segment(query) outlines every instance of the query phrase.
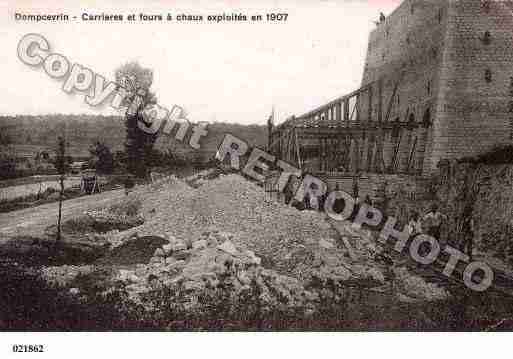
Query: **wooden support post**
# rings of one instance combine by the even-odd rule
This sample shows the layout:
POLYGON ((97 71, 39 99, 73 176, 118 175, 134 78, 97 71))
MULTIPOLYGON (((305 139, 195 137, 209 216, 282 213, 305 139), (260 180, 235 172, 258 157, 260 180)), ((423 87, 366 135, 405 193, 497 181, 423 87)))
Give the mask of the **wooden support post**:
POLYGON ((384 159, 384 148, 385 134, 383 129, 379 127, 378 131, 376 147, 376 152, 374 164, 375 168, 375 171, 378 172, 382 173, 385 171, 386 167, 384 159))
POLYGON ((402 130, 403 129, 399 128, 399 132, 397 141, 395 145, 394 151, 389 171, 392 173, 398 172, 397 171, 397 164, 399 161, 399 151, 402 138, 402 130))
POLYGON ((376 141, 375 134, 372 134, 368 141, 368 146, 367 165, 367 170, 368 172, 372 171, 373 159, 375 148, 375 143, 376 141))
POLYGON ((349 161, 348 168, 353 174, 355 171, 355 155, 354 157, 355 149, 355 142, 352 136, 350 136, 349 143, 349 161))
POLYGON ((349 119, 349 97, 348 97, 344 99, 344 121, 346 124, 347 126, 349 119))
POLYGON ((383 93, 383 80, 381 77, 378 81, 378 123, 381 123, 382 121, 382 117, 383 93))
POLYGON ((360 157, 360 140, 357 135, 356 137, 355 135, 354 142, 354 169, 355 173, 358 173, 359 171, 361 158, 360 157))
POLYGON ((412 164, 413 164, 415 158, 415 154, 418 137, 416 136, 415 136, 411 149, 408 160, 406 170, 407 173, 410 173, 412 164))
POLYGON ((289 163, 291 163, 293 159, 293 155, 294 151, 293 146, 293 134, 294 128, 289 129, 288 144, 287 146, 288 150, 287 159, 289 163))
POLYGON ((300 143, 298 139, 297 129, 294 129, 295 141, 296 145, 297 159, 298 166, 302 171, 302 163, 300 147, 300 143))
POLYGON ((334 166, 337 171, 340 166, 341 149, 341 141, 340 136, 336 136, 338 137, 334 140, 336 141, 335 148, 335 155, 334 166))
POLYGON ((355 103, 354 111, 356 111, 355 120, 358 124, 360 121, 360 101, 361 97, 359 92, 356 96, 355 103))
POLYGON ((417 164, 417 168, 414 170, 418 171, 418 175, 422 173, 424 160, 427 144, 429 133, 429 128, 426 126, 422 126, 422 135, 420 136, 419 145, 417 164))
POLYGON ((373 88, 372 84, 371 84, 368 89, 368 122, 371 123, 372 121, 372 104, 373 88))
MULTIPOLYGON (((322 139, 320 135, 319 138, 319 172, 322 172, 322 139)), ((319 133, 321 128, 319 126, 319 133)))
POLYGON ((407 127, 406 151, 407 155, 402 159, 401 164, 401 170, 404 170, 407 174, 408 172, 410 158, 410 154, 412 145, 412 133, 413 129, 411 127, 407 127))
POLYGON ((324 143, 323 148, 324 146, 323 166, 323 170, 326 172, 328 169, 328 156, 329 158, 328 151, 328 138, 324 138, 324 143))
POLYGON ((368 144, 368 138, 365 131, 362 134, 361 140, 360 155, 361 160, 359 168, 360 168, 360 171, 362 171, 366 168, 367 156, 366 158, 367 153, 366 151, 368 144))

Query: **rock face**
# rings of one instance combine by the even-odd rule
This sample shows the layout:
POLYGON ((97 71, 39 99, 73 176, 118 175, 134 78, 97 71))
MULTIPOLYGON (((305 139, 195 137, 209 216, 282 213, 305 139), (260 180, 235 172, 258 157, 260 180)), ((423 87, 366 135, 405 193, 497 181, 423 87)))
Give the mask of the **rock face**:
POLYGON ((451 163, 442 169, 436 194, 442 206, 441 210, 448 215, 448 222, 445 228, 445 236, 451 240, 451 244, 457 246, 462 241, 461 224, 465 207, 469 203, 472 207, 472 217, 474 221, 474 249, 513 263, 513 245, 511 239, 513 232, 513 165, 473 165, 466 163, 451 163))

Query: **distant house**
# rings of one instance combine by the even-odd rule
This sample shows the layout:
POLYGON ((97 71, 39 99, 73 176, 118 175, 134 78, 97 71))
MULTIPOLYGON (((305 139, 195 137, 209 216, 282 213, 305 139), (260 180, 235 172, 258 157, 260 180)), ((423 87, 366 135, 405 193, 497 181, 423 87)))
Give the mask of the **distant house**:
POLYGON ((87 169, 88 165, 89 164, 85 161, 76 161, 72 163, 70 167, 71 169, 71 173, 76 174, 80 173, 83 170, 87 169))
POLYGON ((37 152, 34 158, 34 163, 33 168, 34 166, 37 171, 44 171, 55 170, 55 166, 51 163, 51 158, 48 152, 46 151, 37 152))
POLYGON ((27 157, 19 157, 15 159, 16 165, 16 169, 19 170, 27 171, 28 170, 32 170, 34 167, 34 163, 31 158, 27 157))

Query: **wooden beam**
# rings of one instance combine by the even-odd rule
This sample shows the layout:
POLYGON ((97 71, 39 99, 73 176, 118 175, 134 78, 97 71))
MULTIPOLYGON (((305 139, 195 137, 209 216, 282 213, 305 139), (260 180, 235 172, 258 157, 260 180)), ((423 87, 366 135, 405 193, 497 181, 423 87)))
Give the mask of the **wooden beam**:
POLYGON ((349 98, 345 98, 343 104, 344 102, 344 121, 346 124, 347 125, 349 121, 349 98))
POLYGON ((368 122, 372 122, 372 103, 373 89, 372 85, 371 85, 368 90, 368 122))
POLYGON ((300 142, 299 142, 297 133, 296 129, 294 129, 295 141, 296 150, 297 154, 298 166, 302 171, 302 161, 300 153, 300 142))
POLYGON ((373 161, 374 159, 375 143, 376 142, 375 135, 371 135, 373 136, 369 137, 368 149, 367 162, 367 171, 371 171, 372 169, 373 161))
POLYGON ((415 136, 411 149, 408 160, 407 165, 406 172, 409 173, 411 168, 412 162, 414 161, 416 148, 418 138, 419 137, 415 136))
POLYGON ((393 156, 389 169, 389 170, 391 173, 395 173, 397 169, 397 164, 399 156, 399 151, 402 138, 402 132, 399 128, 399 132, 397 141, 395 145, 393 156))
POLYGON ((378 122, 380 123, 382 122, 382 118, 383 112, 382 114, 383 98, 383 78, 380 78, 378 81, 378 122))
POLYGON ((402 73, 398 79, 395 83, 393 91, 391 96, 387 107, 387 111, 385 119, 385 122, 388 122, 392 107, 397 90, 400 82, 401 81, 402 73))

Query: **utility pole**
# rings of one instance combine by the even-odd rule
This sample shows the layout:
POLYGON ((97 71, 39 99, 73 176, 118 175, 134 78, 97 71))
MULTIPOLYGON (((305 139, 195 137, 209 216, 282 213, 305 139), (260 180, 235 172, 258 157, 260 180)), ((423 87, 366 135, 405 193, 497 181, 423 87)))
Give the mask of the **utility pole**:
POLYGON ((57 156, 56 163, 57 170, 60 175, 59 178, 60 185, 59 202, 58 220, 57 227, 57 242, 60 242, 61 238, 61 229, 62 209, 62 205, 64 190, 64 181, 66 165, 65 150, 65 140, 63 137, 59 137, 58 140, 57 156))

